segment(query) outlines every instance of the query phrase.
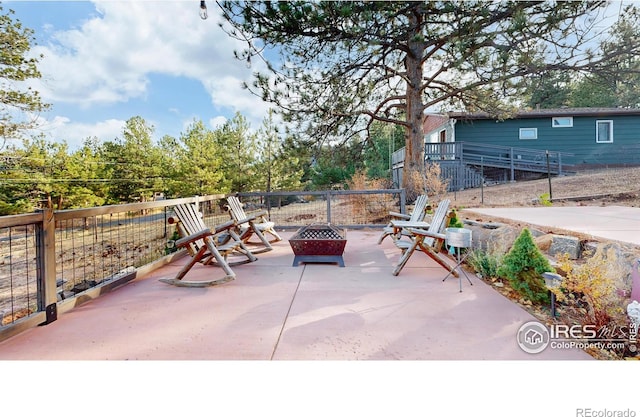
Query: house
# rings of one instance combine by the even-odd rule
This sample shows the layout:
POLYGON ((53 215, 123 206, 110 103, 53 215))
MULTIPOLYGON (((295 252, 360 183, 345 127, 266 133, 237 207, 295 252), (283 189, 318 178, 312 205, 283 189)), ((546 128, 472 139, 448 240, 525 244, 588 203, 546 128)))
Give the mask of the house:
POLYGON ((563 162, 575 168, 601 166, 640 165, 640 109, 594 108, 568 108, 536 110, 519 112, 512 118, 500 121, 486 114, 449 113, 448 117, 454 121, 455 129, 451 141, 522 148, 567 153, 563 162))
MULTIPOLYGON (((542 109, 518 112, 509 118, 499 119, 486 113, 469 113, 453 112, 438 114, 425 114, 423 129, 425 136, 425 158, 427 162, 437 160, 448 178, 454 173, 453 185, 457 189, 474 187, 478 181, 477 174, 481 171, 484 178, 490 177, 495 181, 504 181, 544 174, 562 175, 567 172, 587 168, 609 166, 640 166, 640 109, 598 108, 565 108, 561 109, 542 109)), ((394 157, 394 171, 401 168, 404 154, 401 148, 394 157)), ((399 171, 395 171, 394 178, 400 178, 399 171)))

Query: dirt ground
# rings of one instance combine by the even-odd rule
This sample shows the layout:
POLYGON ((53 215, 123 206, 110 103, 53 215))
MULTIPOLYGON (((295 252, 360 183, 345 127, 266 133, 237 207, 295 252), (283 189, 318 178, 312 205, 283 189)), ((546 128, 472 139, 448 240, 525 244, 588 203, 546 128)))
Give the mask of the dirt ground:
POLYGON ((614 168, 597 170, 581 171, 575 174, 551 178, 551 192, 548 178, 489 186, 449 193, 453 204, 458 209, 484 207, 516 207, 539 206, 548 201, 554 206, 609 205, 640 207, 640 167, 632 168, 614 168))

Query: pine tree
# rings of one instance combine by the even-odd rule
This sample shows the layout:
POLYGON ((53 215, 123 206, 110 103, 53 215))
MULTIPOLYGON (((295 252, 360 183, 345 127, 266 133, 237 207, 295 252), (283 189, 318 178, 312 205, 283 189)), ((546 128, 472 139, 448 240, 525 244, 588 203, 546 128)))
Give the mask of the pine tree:
POLYGON ((504 256, 502 264, 497 271, 499 276, 508 279, 513 289, 526 298, 535 303, 545 303, 550 301, 549 292, 545 285, 542 273, 555 271, 536 245, 529 230, 525 228, 513 244, 511 250, 504 256))
MULTIPOLYGON (((18 137, 21 132, 33 126, 34 120, 31 113, 38 113, 48 109, 49 105, 42 102, 39 93, 25 83, 29 80, 38 79, 41 75, 37 68, 38 60, 43 57, 27 57, 33 41, 33 30, 23 27, 21 22, 13 19, 13 11, 4 14, 0 5, 0 137, 3 141, 18 137)), ((0 145, 0 150, 4 145, 4 141, 0 145)))

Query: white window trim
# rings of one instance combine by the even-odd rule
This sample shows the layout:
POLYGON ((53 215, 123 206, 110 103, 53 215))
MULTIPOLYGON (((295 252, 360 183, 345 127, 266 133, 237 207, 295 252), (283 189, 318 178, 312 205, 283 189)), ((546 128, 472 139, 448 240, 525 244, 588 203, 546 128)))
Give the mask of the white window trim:
POLYGON ((596 130, 596 143, 602 143, 604 144, 609 143, 613 143, 614 138, 613 137, 613 120, 596 120, 596 126, 595 124, 596 130), (600 140, 599 137, 599 124, 601 124, 602 123, 608 123, 609 125, 609 140, 600 140))
POLYGON ((522 140, 534 140, 538 138, 538 129, 536 128, 520 128, 519 131, 519 139, 522 140), (534 137, 523 137, 523 132, 530 132, 534 134, 534 137))
POLYGON ((552 117, 552 127, 555 128, 568 128, 573 127, 573 117, 569 116, 565 116, 561 117, 552 117), (555 121, 559 119, 567 119, 569 120, 569 124, 555 124, 555 121))

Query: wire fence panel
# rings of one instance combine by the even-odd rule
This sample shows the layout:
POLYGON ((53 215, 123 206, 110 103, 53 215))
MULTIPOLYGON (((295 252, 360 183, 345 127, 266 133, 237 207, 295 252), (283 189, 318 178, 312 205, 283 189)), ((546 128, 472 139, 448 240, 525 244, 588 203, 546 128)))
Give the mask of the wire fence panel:
POLYGON ((405 208, 405 195, 403 189, 396 190, 343 190, 295 192, 241 193, 237 194, 245 206, 246 212, 255 212, 259 210, 267 210, 269 219, 275 223, 278 228, 296 228, 315 223, 329 223, 337 226, 353 228, 379 227, 387 224, 390 220, 389 211, 403 212, 405 208))
POLYGON ((167 216, 164 208, 110 213, 88 217, 69 219, 58 221, 56 227, 56 274, 59 285, 59 295, 61 299, 68 298, 107 281, 115 279, 132 272, 137 268, 161 257, 166 253, 168 228, 166 220, 167 216))
POLYGON ((5 326, 38 311, 38 262, 37 257, 35 224, 22 226, 6 227, 0 229, 0 325, 5 326))

